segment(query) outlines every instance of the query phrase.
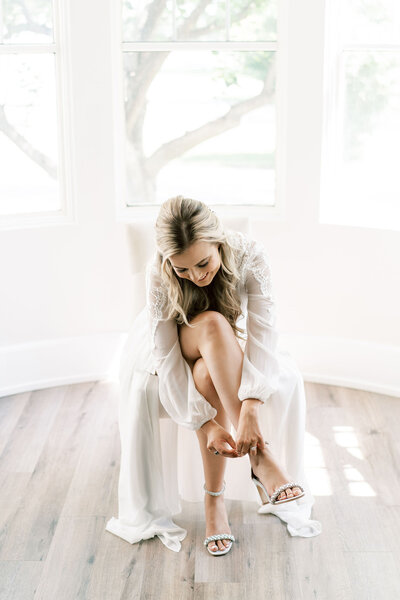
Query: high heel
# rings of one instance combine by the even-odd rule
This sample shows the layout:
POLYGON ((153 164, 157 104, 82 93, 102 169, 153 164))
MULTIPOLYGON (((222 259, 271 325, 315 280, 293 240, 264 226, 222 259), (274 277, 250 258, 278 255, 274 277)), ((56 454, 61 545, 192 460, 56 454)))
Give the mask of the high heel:
MULTIPOLYGON (((212 535, 206 538, 203 543, 206 546, 209 553, 215 556, 221 555, 225 554, 229 552, 232 546, 232 542, 235 541, 235 537, 231 534, 225 533, 221 533, 223 534, 218 534, 212 535), (215 551, 215 552, 209 549, 208 544, 210 541, 219 540, 223 539, 227 539, 231 540, 230 544, 223 550, 219 550, 215 551)), ((218 492, 211 492, 206 489, 205 482, 203 487, 205 491, 209 494, 213 496, 217 496, 221 495, 224 491, 226 486, 226 482, 224 480, 223 488, 218 492)))
POLYGON ((296 500, 304 496, 305 494, 304 488, 300 484, 293 482, 289 482, 284 484, 275 490, 270 497, 266 489, 258 477, 254 473, 251 467, 251 478, 255 485, 260 495, 261 500, 262 504, 266 504, 270 503, 274 505, 296 500), (302 493, 289 498, 285 498, 280 500, 275 500, 282 492, 288 488, 292 488, 294 487, 299 487, 302 491, 302 493))

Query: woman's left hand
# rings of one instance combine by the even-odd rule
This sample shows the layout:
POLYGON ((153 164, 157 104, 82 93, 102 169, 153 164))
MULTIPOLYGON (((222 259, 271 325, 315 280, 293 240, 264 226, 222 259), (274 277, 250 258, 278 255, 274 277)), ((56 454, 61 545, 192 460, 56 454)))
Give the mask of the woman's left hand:
POLYGON ((258 446, 250 451, 250 455, 256 455, 258 448, 263 449, 266 447, 266 443, 260 429, 258 415, 255 410, 248 411, 242 406, 240 414, 236 436, 236 449, 239 455, 243 456, 249 452, 250 447, 255 446, 258 446))

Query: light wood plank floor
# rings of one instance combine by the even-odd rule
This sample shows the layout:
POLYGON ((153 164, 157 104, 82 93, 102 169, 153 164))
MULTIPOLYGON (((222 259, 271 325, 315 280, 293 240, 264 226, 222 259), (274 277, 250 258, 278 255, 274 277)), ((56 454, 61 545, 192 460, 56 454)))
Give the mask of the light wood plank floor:
POLYGON ((0 600, 32 600, 196 599, 261 599, 394 600, 400 598, 400 440, 400 399, 346 388, 306 383, 307 407, 306 466, 310 484, 316 499, 312 516, 322 522, 323 532, 315 538, 292 538, 279 519, 271 515, 257 515, 257 504, 226 500, 230 525, 238 540, 228 555, 216 558, 209 555, 202 544, 205 532, 203 503, 183 502, 184 511, 173 519, 189 531, 180 553, 175 553, 165 548, 158 537, 132 545, 105 531, 105 522, 117 512, 117 492, 120 446, 117 418, 117 388, 114 382, 94 382, 60 387, 0 398, 0 600))

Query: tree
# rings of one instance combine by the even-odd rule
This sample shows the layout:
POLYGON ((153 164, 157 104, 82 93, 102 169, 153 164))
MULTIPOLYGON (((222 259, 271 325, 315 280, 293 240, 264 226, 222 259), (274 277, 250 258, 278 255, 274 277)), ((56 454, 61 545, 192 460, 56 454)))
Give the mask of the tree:
MULTIPOLYGON (((231 104, 225 114, 164 143, 147 157, 143 147, 143 130, 148 103, 147 96, 150 88, 168 58, 171 51, 125 52, 125 109, 127 140, 127 166, 129 194, 136 201, 150 203, 154 202, 157 175, 166 164, 184 154, 201 143, 239 125, 243 116, 260 107, 273 102, 275 85, 275 53, 261 52, 238 52, 233 64, 226 59, 222 67, 209 76, 218 76, 226 87, 236 84, 240 75, 250 75, 261 82, 260 92, 254 96, 231 104)), ((222 31, 225 26, 225 15, 224 4, 209 0, 177 0, 177 40, 205 40, 213 33, 222 31)), ((164 40, 170 35, 165 26, 171 17, 170 0, 147 0, 146 8, 139 13, 138 7, 141 3, 136 0, 125 0, 123 4, 126 16, 123 24, 132 41, 164 40)), ((25 0, 4 0, 6 38, 22 31, 30 31, 52 37, 50 6, 49 0, 36 0, 33 6, 25 0)), ((274 27, 274 0, 230 0, 230 22, 233 29, 245 26, 246 19, 254 15, 261 31, 274 27)), ((51 159, 38 150, 13 125, 7 116, 7 107, 0 104, 0 130, 27 155, 53 178, 57 178, 57 168, 51 159)), ((350 106, 357 108, 353 112, 358 113, 357 101, 365 89, 373 89, 377 71, 361 66, 351 84, 349 95, 350 106)), ((352 119, 351 136, 353 142, 361 135, 363 123, 352 119)), ((380 111, 384 104, 381 97, 377 97, 371 112, 380 111)))
MULTIPOLYGON (((143 148, 143 129, 146 113, 148 91, 169 55, 170 51, 126 53, 124 65, 126 78, 126 98, 125 105, 127 140, 127 170, 129 174, 130 194, 135 198, 148 203, 154 201, 155 185, 158 172, 168 163, 202 142, 238 125, 242 116, 272 100, 275 82, 274 61, 263 53, 250 53, 234 65, 227 64, 218 74, 228 87, 237 81, 238 69, 262 80, 262 88, 259 95, 233 104, 226 114, 163 144, 149 156, 145 156, 143 148)), ((213 4, 212 0, 178 0, 177 5, 180 24, 177 31, 178 39, 198 40, 223 27, 225 22, 225 12, 220 9, 204 25, 204 17, 208 8, 213 4)), ((50 2, 43 0, 35 3, 34 8, 23 0, 5 0, 6 28, 6 38, 21 31, 29 31, 51 35, 51 29, 48 24, 50 2)), ((153 0, 148 3, 141 20, 136 12, 137 2, 125 2, 124 6, 130 13, 126 24, 137 41, 152 39, 154 33, 163 21, 170 10, 168 0, 153 0)), ((57 170, 51 159, 40 152, 14 127, 7 117, 7 107, 0 104, 0 130, 53 178, 57 177, 57 170)), ((264 7, 270 0, 232 0, 231 11, 231 25, 238 24, 258 8, 264 7)), ((271 19, 270 14, 265 10, 265 19, 271 19)))

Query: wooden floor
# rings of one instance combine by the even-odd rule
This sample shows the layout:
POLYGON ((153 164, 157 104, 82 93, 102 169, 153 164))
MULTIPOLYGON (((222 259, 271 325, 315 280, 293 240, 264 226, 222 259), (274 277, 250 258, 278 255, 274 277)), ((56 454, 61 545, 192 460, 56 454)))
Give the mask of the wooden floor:
POLYGON ((105 530, 106 521, 117 514, 117 492, 120 446, 117 418, 117 387, 113 382, 95 382, 60 387, 0 398, 0 600, 45 600, 184 599, 255 600, 262 599, 395 600, 400 598, 400 399, 334 386, 306 383, 307 405, 306 468, 315 501, 312 517, 321 521, 323 530, 319 536, 312 538, 291 537, 283 523, 276 516, 256 514, 257 504, 226 500, 231 529, 238 539, 227 556, 211 557, 202 544, 205 534, 203 503, 183 502, 184 511, 173 520, 189 531, 179 554, 168 550, 157 537, 132 545, 105 530))

